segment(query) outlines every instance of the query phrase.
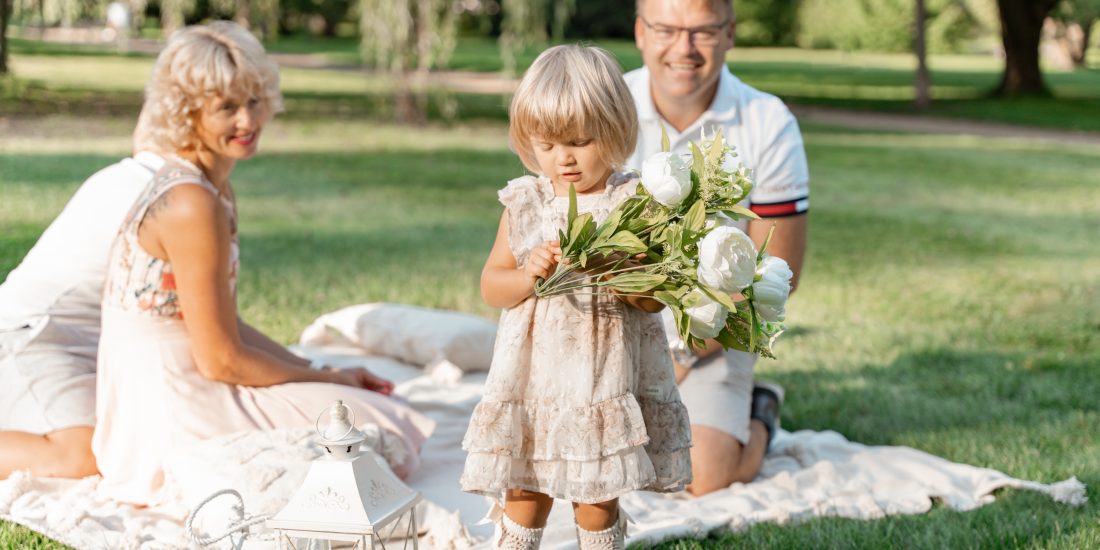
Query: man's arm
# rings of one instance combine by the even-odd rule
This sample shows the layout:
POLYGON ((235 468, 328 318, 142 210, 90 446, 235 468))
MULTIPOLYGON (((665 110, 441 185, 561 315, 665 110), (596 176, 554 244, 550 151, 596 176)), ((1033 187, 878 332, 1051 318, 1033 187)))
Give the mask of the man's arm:
POLYGON ((767 250, 768 254, 784 259, 788 264, 793 274, 791 281, 792 293, 797 287, 804 261, 807 240, 808 212, 796 215, 755 220, 750 221, 748 227, 748 234, 759 248, 774 224, 775 230, 767 250))

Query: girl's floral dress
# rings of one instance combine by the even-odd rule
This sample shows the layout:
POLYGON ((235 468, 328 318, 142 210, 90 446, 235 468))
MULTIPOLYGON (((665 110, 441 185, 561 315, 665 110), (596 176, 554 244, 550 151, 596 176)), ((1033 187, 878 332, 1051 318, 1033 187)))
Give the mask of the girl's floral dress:
MULTIPOLYGON (((581 503, 605 502, 633 490, 668 492, 682 490, 691 480, 689 449, 691 445, 688 415, 680 400, 660 316, 646 313, 610 296, 596 296, 591 293, 542 299, 534 296, 502 312, 492 363, 483 398, 475 410, 462 447, 469 453, 461 481, 462 489, 499 498, 507 488, 519 488, 581 503)), ((524 265, 530 252, 545 241, 554 240, 565 226, 568 204, 566 197, 555 197, 549 179, 526 176, 511 181, 498 195, 508 212, 509 245, 518 265, 524 265)), ((578 196, 578 210, 592 213, 598 223, 617 205, 632 195, 638 181, 627 174, 612 174, 604 194, 578 196)))

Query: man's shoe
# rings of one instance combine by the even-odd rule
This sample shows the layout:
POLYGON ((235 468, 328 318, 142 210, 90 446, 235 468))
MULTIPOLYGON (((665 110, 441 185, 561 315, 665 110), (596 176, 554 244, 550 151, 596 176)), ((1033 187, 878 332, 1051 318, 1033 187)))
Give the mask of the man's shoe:
POLYGON ((780 410, 784 397, 784 389, 776 383, 758 382, 753 386, 750 414, 750 419, 756 419, 763 423, 768 433, 767 444, 766 448, 769 448, 774 435, 780 426, 780 410))

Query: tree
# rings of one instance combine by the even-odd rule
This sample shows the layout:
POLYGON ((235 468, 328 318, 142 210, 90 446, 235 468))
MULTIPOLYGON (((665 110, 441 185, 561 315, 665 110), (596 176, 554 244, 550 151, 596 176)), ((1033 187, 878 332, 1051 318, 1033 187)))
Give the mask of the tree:
POLYGON ((926 31, 926 21, 927 17, 924 0, 916 0, 915 21, 915 31, 914 48, 918 63, 915 79, 915 101, 917 108, 926 109, 931 103, 930 92, 930 77, 927 64, 926 31))
POLYGON ((9 11, 8 4, 8 0, 0 0, 0 75, 8 73, 8 49, 7 35, 8 15, 9 11))
POLYGON ((996 93, 1002 96, 1045 95, 1049 92, 1044 83, 1039 63, 1039 44, 1044 21, 1056 4, 1058 0, 997 0, 1001 25, 1001 32, 1005 55, 1005 69, 996 93))
POLYGON ((449 0, 360 0, 360 18, 361 52, 366 63, 392 78, 397 119, 408 122, 420 122, 426 117, 426 100, 425 89, 428 72, 435 67, 446 65, 455 47, 457 28, 457 15, 449 0))
POLYGON ((502 29, 499 41, 503 70, 507 74, 516 74, 518 54, 528 47, 545 42, 547 38, 547 15, 548 9, 547 0, 510 0, 502 3, 503 13, 502 29))
POLYGON ((1090 40, 1092 27, 1100 17, 1100 0, 1062 0, 1051 15, 1055 26, 1055 39, 1075 68, 1084 68, 1086 60, 1086 55, 1090 40))

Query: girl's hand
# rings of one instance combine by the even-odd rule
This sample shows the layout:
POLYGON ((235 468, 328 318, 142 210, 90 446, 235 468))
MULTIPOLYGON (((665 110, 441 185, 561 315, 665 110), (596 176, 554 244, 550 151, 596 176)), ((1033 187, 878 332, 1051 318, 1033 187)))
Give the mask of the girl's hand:
POLYGON ((522 270, 526 275, 532 279, 547 279, 555 270, 562 257, 562 252, 559 241, 546 241, 538 247, 532 250, 522 270))
POLYGON ((324 367, 329 374, 332 383, 335 383, 374 391, 383 395, 391 395, 395 385, 390 381, 377 376, 370 372, 367 368, 363 367, 340 369, 333 367, 324 367))

